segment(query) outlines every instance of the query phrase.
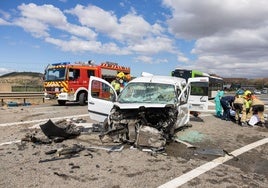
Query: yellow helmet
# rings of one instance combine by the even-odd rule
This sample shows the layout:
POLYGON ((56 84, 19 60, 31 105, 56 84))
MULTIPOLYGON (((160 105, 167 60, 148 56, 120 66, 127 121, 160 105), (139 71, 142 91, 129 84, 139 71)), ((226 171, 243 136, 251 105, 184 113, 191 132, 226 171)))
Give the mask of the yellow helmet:
POLYGON ((252 94, 251 91, 247 90, 244 92, 244 97, 246 98, 250 96, 252 94))
POLYGON ((123 72, 119 72, 116 77, 121 78, 121 79, 125 77, 125 74, 123 72))

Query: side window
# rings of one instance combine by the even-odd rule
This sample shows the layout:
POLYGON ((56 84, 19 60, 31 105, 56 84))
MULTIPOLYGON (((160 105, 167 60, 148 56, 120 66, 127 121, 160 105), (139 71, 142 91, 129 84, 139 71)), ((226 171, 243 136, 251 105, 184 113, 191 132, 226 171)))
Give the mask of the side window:
POLYGON ((69 73, 68 77, 69 75, 69 80, 75 80, 79 78, 80 76, 80 70, 78 69, 69 69, 69 73))
POLYGON ((93 98, 101 99, 110 101, 114 101, 115 97, 114 91, 110 88, 110 86, 106 84, 99 81, 93 80, 92 83, 91 89, 91 93, 93 98))
POLYGON ((208 83, 204 82, 192 82, 191 85, 191 95, 198 96, 208 96, 208 83))
POLYGON ((87 74, 89 79, 90 77, 91 76, 95 76, 95 71, 93 70, 87 70, 87 74))

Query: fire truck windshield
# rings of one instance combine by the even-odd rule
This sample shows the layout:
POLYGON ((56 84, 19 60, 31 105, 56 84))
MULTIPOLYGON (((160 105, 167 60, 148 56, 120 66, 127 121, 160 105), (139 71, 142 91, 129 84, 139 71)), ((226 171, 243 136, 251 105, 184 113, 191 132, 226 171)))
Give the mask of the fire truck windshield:
POLYGON ((53 69, 47 69, 46 73, 45 74, 45 80, 48 81, 60 81, 65 80, 65 76, 66 70, 65 68, 55 68, 53 69))

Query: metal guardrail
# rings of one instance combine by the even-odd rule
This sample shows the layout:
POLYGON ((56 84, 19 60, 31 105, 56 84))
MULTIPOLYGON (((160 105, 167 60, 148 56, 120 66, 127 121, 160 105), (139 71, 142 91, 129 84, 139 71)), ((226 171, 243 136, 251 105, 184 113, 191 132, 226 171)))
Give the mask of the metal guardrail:
POLYGON ((35 98, 37 99, 39 98, 43 100, 44 103, 44 93, 42 92, 0 92, 0 97, 2 106, 4 104, 4 100, 9 99, 23 99, 23 103, 26 103, 26 99, 31 99, 35 98))

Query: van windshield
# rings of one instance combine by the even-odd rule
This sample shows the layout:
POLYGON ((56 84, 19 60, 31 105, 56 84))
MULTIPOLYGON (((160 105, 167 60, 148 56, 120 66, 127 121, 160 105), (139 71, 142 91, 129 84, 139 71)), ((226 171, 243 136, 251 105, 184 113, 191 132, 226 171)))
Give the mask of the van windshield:
POLYGON ((174 85, 169 84, 151 83, 129 83, 123 90, 120 94, 118 100, 119 103, 149 103, 168 104, 173 104, 177 103, 177 98, 174 85))

